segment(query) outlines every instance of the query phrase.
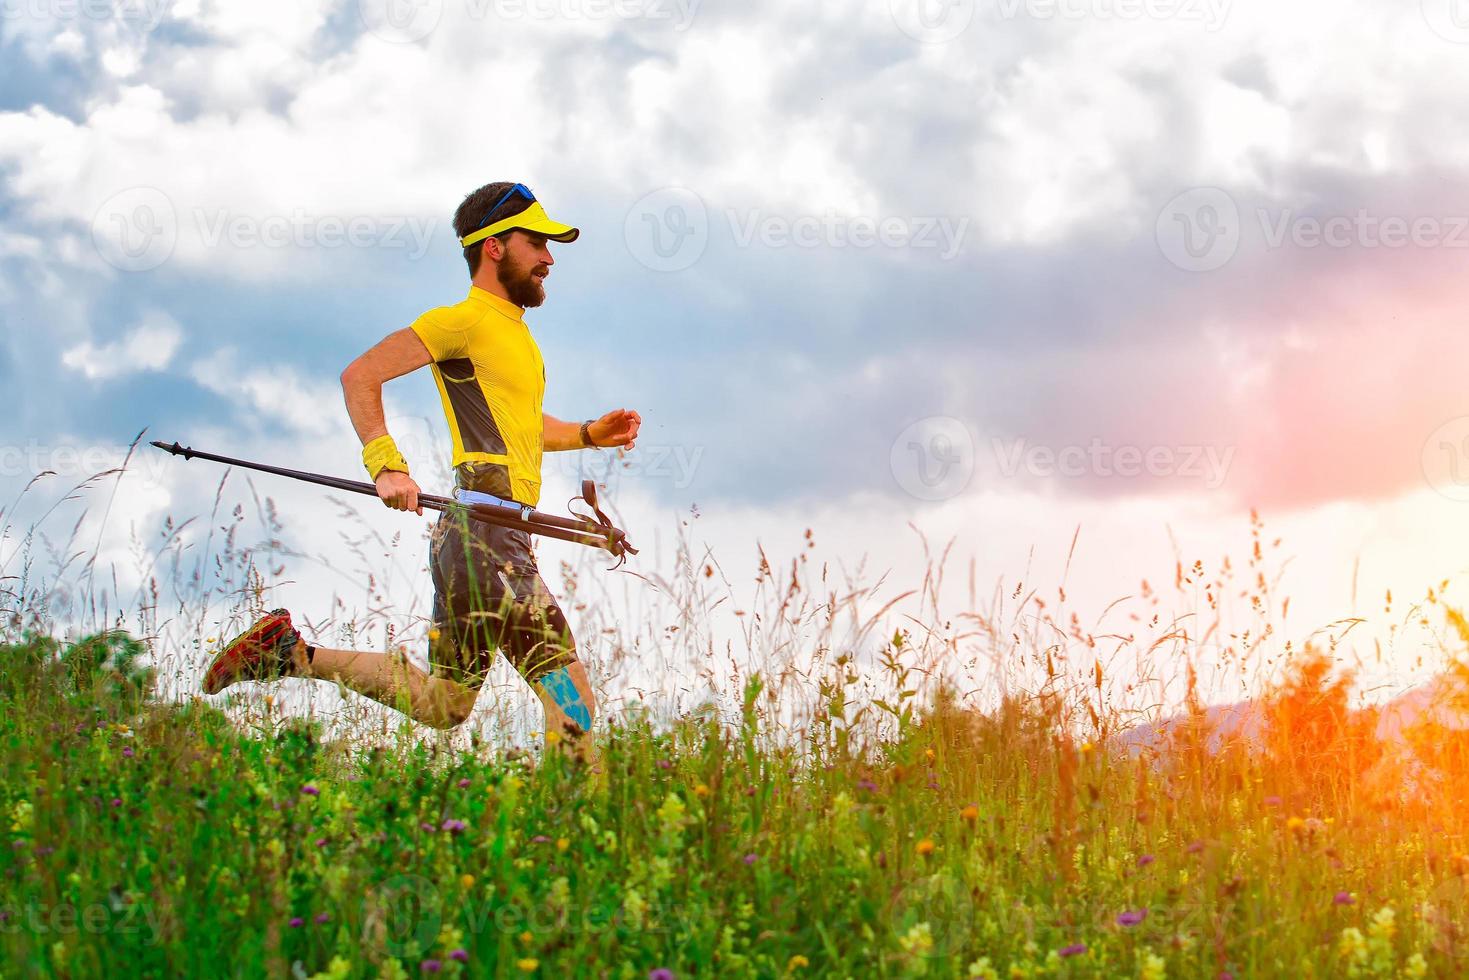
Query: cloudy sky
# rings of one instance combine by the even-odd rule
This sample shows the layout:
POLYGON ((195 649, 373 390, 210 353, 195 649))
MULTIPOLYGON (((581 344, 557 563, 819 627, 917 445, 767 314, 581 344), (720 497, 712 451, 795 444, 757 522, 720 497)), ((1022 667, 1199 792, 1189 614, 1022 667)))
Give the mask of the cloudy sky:
MULTIPOLYGON (((448 221, 461 196, 488 180, 522 180, 583 236, 556 250, 547 303, 528 317, 548 361, 548 411, 574 420, 626 405, 645 417, 639 447, 622 462, 551 456, 543 505, 557 510, 583 471, 606 478, 624 522, 652 543, 641 571, 672 567, 681 530, 723 557, 732 580, 753 575, 759 545, 789 560, 813 527, 820 560, 919 584, 924 534, 991 595, 1022 585, 1067 598, 1086 624, 1145 580, 1175 583, 1175 565, 1248 566, 1252 508, 1264 519, 1294 642, 1348 615, 1368 619, 1360 635, 1389 638, 1430 586, 1457 582, 1469 533, 1469 382, 1464 307, 1469 250, 1469 5, 1460 0, 1402 3, 1239 0, 888 0, 820 5, 676 0, 0 0, 0 377, 11 396, 0 482, 5 502, 43 468, 70 477, 117 458, 136 434, 356 476, 361 466, 335 378, 351 357, 427 309, 459 300, 468 284, 448 221)), ((209 513, 220 471, 144 456, 114 493, 71 502, 55 538, 81 518, 127 592, 144 578, 130 559, 167 518, 209 513)), ((286 541, 314 562, 293 561, 277 596, 312 622, 332 622, 332 595, 371 599, 335 559, 346 539, 333 505, 297 487, 255 482, 278 503, 286 541)), ((389 384, 388 413, 417 473, 436 473, 447 441, 427 374, 389 384)), ((424 596, 423 522, 363 505, 361 521, 385 537, 404 535, 397 596, 424 596)), ((9 515, 22 529, 65 489, 56 482, 9 515)), ((1384 684, 1403 679, 1417 649, 1390 653, 1384 684)), ((252 499, 242 480, 226 487, 228 503, 252 499)))

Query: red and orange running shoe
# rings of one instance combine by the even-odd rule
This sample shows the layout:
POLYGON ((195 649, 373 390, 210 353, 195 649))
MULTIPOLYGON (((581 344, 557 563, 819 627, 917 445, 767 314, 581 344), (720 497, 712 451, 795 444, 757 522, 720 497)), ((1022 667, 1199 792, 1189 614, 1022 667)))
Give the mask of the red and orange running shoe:
POLYGON ((284 609, 275 609, 227 644, 214 659, 207 670, 203 682, 203 689, 206 694, 216 694, 236 682, 247 680, 267 681, 296 674, 293 654, 301 636, 293 627, 289 612, 284 609))

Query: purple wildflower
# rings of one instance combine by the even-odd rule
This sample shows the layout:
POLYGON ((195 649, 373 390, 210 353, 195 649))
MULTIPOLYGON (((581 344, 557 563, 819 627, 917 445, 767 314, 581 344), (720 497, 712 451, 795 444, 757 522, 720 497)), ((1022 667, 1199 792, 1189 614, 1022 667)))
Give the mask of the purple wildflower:
POLYGON ((1351 905, 1355 904, 1355 900, 1349 892, 1344 891, 1340 891, 1335 894, 1333 901, 1335 905, 1351 905))
POLYGON ((467 828, 467 824, 462 820, 450 818, 445 820, 442 826, 443 830, 456 834, 463 832, 467 828))
POLYGON ((648 980, 674 980, 675 975, 672 971, 666 968, 654 968, 648 975, 648 980))
POLYGON ((660 769, 667 770, 672 768, 672 763, 664 759, 657 760, 657 764, 660 769))
POLYGON ((1281 805, 1282 801, 1281 797, 1273 795, 1264 798, 1263 801, 1264 805, 1272 807, 1277 807, 1281 805))
POLYGON ((431 832, 434 830, 434 826, 428 822, 421 822, 421 829, 427 832, 431 832))
POLYGON ((121 806, 123 801, 119 798, 112 798, 111 805, 115 808, 121 806))
POLYGON ((468 778, 461 778, 458 783, 459 788, 468 788, 471 784, 471 780, 468 778))
POLYGON ((290 928, 300 928, 304 923, 304 919, 301 917, 294 917, 290 919, 288 924, 290 928))
POLYGON ((469 959, 469 953, 464 949, 460 948, 454 950, 449 954, 449 958, 458 962, 467 962, 469 959))
POLYGON ((435 973, 439 972, 442 966, 441 961, 434 959, 430 959, 422 962, 420 967, 422 972, 429 973, 435 973))
POLYGON ((1137 862, 1137 867, 1142 868, 1148 866, 1156 860, 1154 856, 1149 854, 1145 854, 1138 857, 1137 862))
POLYGON ((135 756, 134 750, 130 747, 124 747, 122 754, 125 758, 131 758, 135 756))
POLYGON ((1086 953, 1088 948, 1085 943, 1074 943, 1061 948, 1058 952, 1058 955, 1064 958, 1086 953))
POLYGON ((319 838, 315 841, 315 845, 319 848, 323 848, 327 846, 328 842, 328 838, 319 838))
POLYGON ((748 866, 755 864, 758 859, 758 855, 754 853, 749 853, 744 856, 743 861, 748 866))
POLYGON ((1203 841, 1194 841, 1187 846, 1186 851, 1191 854, 1203 852, 1205 846, 1203 841))
POLYGON ((315 922, 318 924, 324 924, 330 921, 331 917, 329 913, 325 912, 320 912, 315 918, 315 922))
POLYGON ((1134 911, 1125 911, 1116 917, 1116 924, 1123 927, 1131 927, 1139 924, 1146 918, 1147 912, 1146 908, 1134 911))
POLYGON ((301 792, 302 794, 312 796, 319 796, 319 790, 314 784, 308 784, 302 787, 301 792))
POLYGON ((543 835, 536 835, 531 839, 533 843, 541 844, 545 843, 549 843, 551 839, 547 836, 543 835))
POLYGON ((878 788, 876 783, 866 778, 862 778, 856 785, 859 790, 864 790, 870 792, 875 792, 878 788))

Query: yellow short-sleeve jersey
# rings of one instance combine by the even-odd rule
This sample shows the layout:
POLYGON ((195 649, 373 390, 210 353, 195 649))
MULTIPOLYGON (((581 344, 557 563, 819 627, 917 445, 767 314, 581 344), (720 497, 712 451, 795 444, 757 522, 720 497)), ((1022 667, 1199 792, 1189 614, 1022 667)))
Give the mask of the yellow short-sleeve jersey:
POLYGON ((433 358, 432 371, 438 387, 451 436, 457 484, 534 506, 540 496, 543 431, 544 361, 517 305, 472 285, 465 301, 425 312, 410 326, 433 358))

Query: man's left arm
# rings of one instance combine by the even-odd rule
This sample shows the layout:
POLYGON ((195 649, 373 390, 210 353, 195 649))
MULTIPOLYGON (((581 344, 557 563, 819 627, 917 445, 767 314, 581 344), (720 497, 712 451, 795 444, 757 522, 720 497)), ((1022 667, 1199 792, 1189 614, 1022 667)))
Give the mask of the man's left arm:
MULTIPOLYGON (((642 418, 635 410, 616 409, 591 422, 587 430, 596 448, 614 448, 633 449, 642 418)), ((580 433, 581 423, 563 421, 543 412, 543 447, 546 452, 573 450, 587 448, 582 442, 580 433)))

